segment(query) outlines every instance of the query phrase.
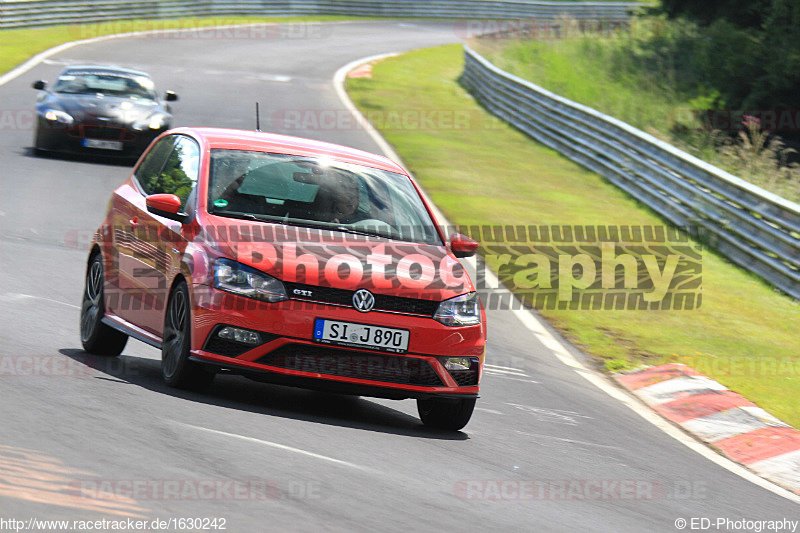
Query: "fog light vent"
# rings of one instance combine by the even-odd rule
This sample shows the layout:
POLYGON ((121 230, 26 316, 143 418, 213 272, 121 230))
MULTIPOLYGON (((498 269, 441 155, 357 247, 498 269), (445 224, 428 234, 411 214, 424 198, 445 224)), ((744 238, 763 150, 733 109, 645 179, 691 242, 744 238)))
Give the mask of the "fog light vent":
POLYGON ((255 332, 233 327, 227 326, 222 328, 218 331, 217 336, 222 339, 230 340, 241 343, 251 345, 258 345, 262 343, 260 335, 255 332))
POLYGON ((445 359, 444 367, 449 371, 466 371, 470 370, 471 362, 470 358, 464 357, 450 357, 445 359))
POLYGON ((474 386, 478 385, 480 367, 480 363, 478 357, 442 357, 440 360, 445 368, 457 384, 461 387, 474 386))

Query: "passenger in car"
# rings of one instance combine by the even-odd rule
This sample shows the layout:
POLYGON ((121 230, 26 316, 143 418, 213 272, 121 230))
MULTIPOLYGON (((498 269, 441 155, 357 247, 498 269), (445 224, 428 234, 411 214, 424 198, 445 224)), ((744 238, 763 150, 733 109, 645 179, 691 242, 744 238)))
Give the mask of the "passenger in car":
POLYGON ((249 213, 260 213, 263 202, 259 202, 250 196, 238 193, 239 188, 247 175, 249 160, 242 158, 232 159, 215 159, 213 167, 215 188, 211 191, 213 199, 225 200, 225 210, 249 213))

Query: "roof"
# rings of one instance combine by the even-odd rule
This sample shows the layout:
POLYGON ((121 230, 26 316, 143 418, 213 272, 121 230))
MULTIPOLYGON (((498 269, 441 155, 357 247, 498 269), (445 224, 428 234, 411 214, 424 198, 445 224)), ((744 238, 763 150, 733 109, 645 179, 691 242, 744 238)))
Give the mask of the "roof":
POLYGON ((62 70, 62 73, 74 71, 101 71, 126 75, 129 76, 141 76, 151 78, 151 76, 144 72, 123 67, 100 65, 83 64, 85 65, 69 65, 62 70))
POLYGON ((184 133, 200 138, 211 148, 221 148, 251 150, 275 153, 284 153, 303 156, 327 156, 340 161, 367 166, 398 173, 405 174, 403 168, 388 158, 353 148, 321 141, 264 132, 219 128, 177 128, 170 133, 184 133))

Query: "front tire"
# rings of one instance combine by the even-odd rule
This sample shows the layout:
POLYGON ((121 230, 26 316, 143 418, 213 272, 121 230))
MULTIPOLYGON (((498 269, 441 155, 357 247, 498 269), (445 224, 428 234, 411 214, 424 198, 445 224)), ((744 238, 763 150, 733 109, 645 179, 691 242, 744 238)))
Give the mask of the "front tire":
POLYGON ((476 402, 476 398, 458 399, 436 398, 430 398, 426 399, 418 399, 417 404, 419 416, 425 426, 440 429, 456 431, 462 429, 469 421, 472 415, 476 402))
POLYGON ((52 147, 52 142, 47 142, 45 133, 43 131, 41 125, 38 125, 36 131, 34 138, 33 153, 38 157, 44 157, 48 155, 48 149, 52 147))
POLYGON ((104 301, 104 268, 102 255, 98 253, 92 259, 87 270, 86 282, 81 307, 80 325, 81 341, 84 350, 91 354, 106 356, 118 356, 125 346, 129 336, 101 322, 105 312, 104 301))
POLYGON ((175 287, 169 299, 166 312, 162 349, 162 362, 161 366, 163 380, 167 385, 178 388, 199 391, 208 388, 211 384, 215 377, 215 373, 189 360, 191 343, 191 315, 189 291, 185 282, 180 281, 175 287))

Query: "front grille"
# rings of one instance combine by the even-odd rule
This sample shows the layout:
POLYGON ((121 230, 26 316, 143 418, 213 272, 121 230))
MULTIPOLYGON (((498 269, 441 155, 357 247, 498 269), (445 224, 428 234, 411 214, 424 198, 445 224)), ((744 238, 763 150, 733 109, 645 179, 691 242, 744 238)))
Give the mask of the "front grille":
MULTIPOLYGON (((216 333, 222 328, 227 325, 221 324, 214 328, 208 337, 203 348, 204 351, 228 357, 236 357, 258 346, 255 345, 245 344, 231 340, 219 338, 216 333)), ((278 338, 278 335, 271 334, 258 331, 262 341, 262 345, 278 338)))
POLYGON ((275 367, 335 376, 363 379, 381 382, 428 387, 439 387, 445 385, 427 361, 415 358, 362 352, 301 344, 287 344, 260 358, 255 362, 275 367))
POLYGON ((106 126, 88 125, 82 125, 74 131, 76 135, 83 138, 129 142, 135 140, 136 136, 135 134, 123 128, 106 126))
MULTIPOLYGON (((313 302, 318 302, 349 307, 353 307, 352 298, 355 291, 326 287, 286 282, 284 283, 291 298, 298 300, 313 302), (311 292, 311 296, 294 293, 295 290, 311 292)), ((411 298, 378 294, 374 294, 375 300, 373 311, 383 311, 432 317, 435 313, 440 302, 433 300, 411 298)))
POLYGON ((387 295, 375 294, 375 309, 391 311, 410 314, 416 314, 428 316, 433 316, 438 308, 440 302, 431 300, 416 299, 387 295))

